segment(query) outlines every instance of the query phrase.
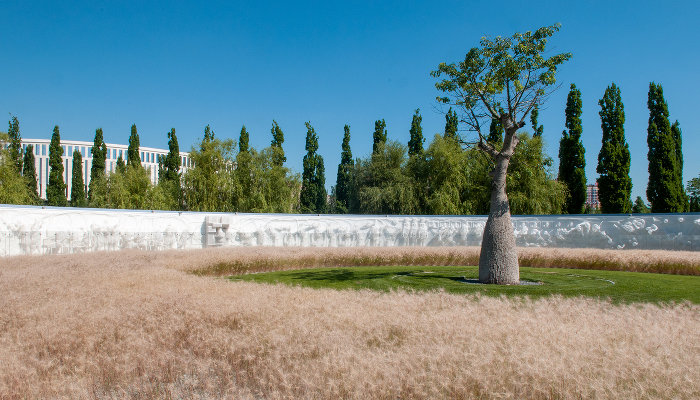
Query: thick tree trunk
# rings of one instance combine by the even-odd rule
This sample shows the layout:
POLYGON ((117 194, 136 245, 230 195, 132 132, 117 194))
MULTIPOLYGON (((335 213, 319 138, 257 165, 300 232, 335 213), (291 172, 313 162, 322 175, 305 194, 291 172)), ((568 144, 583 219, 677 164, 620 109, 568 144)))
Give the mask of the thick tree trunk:
POLYGON ((500 153, 495 158, 495 167, 492 178, 490 212, 484 230, 479 263, 479 281, 483 283, 496 284, 519 284, 519 268, 514 233, 506 190, 506 177, 510 156, 500 153))

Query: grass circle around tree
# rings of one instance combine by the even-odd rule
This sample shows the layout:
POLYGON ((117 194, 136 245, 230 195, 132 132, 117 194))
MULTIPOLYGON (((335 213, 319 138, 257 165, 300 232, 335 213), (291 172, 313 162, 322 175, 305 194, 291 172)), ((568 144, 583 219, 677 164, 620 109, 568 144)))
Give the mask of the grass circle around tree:
POLYGON ((478 267, 474 266, 389 266, 371 267, 352 267, 320 268, 280 271, 233 276, 228 279, 235 281, 248 281, 273 284, 277 283, 314 288, 351 289, 367 289, 383 291, 401 290, 420 291, 443 290, 450 293, 465 294, 480 294, 492 296, 525 296, 534 298, 553 295, 572 297, 582 296, 609 299, 615 303, 651 302, 655 303, 688 301, 700 304, 700 277, 649 273, 553 268, 520 268, 521 285, 487 285, 478 283, 478 267))

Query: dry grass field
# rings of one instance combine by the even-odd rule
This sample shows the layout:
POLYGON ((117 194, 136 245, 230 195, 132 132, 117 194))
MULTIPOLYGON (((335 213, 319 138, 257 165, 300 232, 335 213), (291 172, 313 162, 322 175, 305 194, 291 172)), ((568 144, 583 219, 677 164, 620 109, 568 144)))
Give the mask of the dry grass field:
MULTIPOLYGON (((275 249, 255 248, 157 252, 132 251, 64 256, 0 258, 0 399, 49 398, 478 398, 535 398, 568 399, 591 398, 700 398, 700 306, 691 304, 655 305, 649 304, 615 305, 605 301, 554 297, 536 300, 464 296, 438 292, 424 293, 319 290, 228 281, 212 275, 342 264, 346 262, 426 264, 447 263, 463 264, 479 252, 473 249, 275 249)), ((522 249, 522 260, 554 265, 589 261, 596 268, 676 272, 698 271, 698 253, 650 252, 552 251, 522 249)))

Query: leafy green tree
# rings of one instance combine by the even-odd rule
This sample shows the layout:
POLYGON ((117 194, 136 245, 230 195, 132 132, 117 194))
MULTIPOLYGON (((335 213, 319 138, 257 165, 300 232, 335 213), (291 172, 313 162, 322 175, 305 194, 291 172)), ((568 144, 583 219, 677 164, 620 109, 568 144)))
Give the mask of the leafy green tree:
POLYGON ((135 124, 132 124, 131 129, 129 140, 128 150, 127 157, 127 165, 132 166, 141 167, 141 161, 139 153, 140 151, 140 142, 138 133, 135 124))
POLYGON ((34 147, 30 143, 27 147, 24 153, 23 166, 23 172, 22 174, 27 184, 27 189, 31 197, 38 201, 37 181, 35 161, 34 152, 34 147))
POLYGON ((533 137, 541 137, 543 133, 543 126, 538 124, 539 107, 536 103, 532 110, 530 116, 531 124, 533 131, 533 137))
POLYGON ((386 124, 383 118, 382 120, 375 120, 375 130, 373 134, 373 153, 377 152, 381 143, 386 143, 388 137, 388 133, 386 129, 386 124))
POLYGON ((632 183, 629 175, 630 167, 630 153, 625 137, 624 126, 625 118, 624 109, 619 88, 614 83, 606 88, 603 98, 599 102, 602 133, 602 144, 598 159, 597 172, 600 176, 597 181, 599 190, 598 194, 602 213, 630 213, 632 183))
POLYGON ((302 184, 300 196, 300 208, 302 213, 324 213, 326 210, 326 203, 325 174, 323 158, 317 154, 318 146, 318 136, 309 121, 305 123, 307 129, 306 144, 305 148, 307 152, 303 159, 303 165, 302 184))
POLYGON ((644 202, 642 198, 638 195, 631 209, 632 214, 633 213, 648 213, 651 211, 650 210, 644 202))
POLYGON ((414 114, 412 120, 410 131, 410 139, 408 145, 408 151, 409 157, 422 155, 423 151, 423 147, 424 139, 422 132, 422 128, 421 124, 422 120, 422 116, 420 114, 420 109, 416 109, 414 114))
POLYGON ((351 194, 351 209, 352 213, 369 214, 419 214, 419 203, 410 178, 405 173, 407 158, 406 146, 394 141, 378 142, 377 151, 367 158, 358 159, 354 167, 352 175, 353 180, 351 194))
POLYGON ((18 120, 14 115, 9 122, 9 128, 7 134, 9 138, 8 155, 11 161, 15 164, 16 170, 21 172, 23 170, 22 167, 23 156, 22 152, 21 137, 18 120))
POLYGON ((677 147, 680 140, 680 131, 676 139, 670 125, 668 107, 663 95, 663 87, 652 82, 649 87, 648 100, 648 108, 650 113, 647 133, 649 172, 649 181, 646 193, 651 205, 651 212, 657 213, 664 212, 682 212, 686 210, 685 194, 679 181, 681 182, 679 160, 683 155, 679 156, 677 147))
POLYGON ((9 138, 7 134, 0 132, 0 204, 35 204, 35 196, 31 196, 30 192, 27 188, 27 182, 17 169, 16 161, 10 155, 9 146, 5 149, 5 144, 9 142, 9 138))
POLYGON ((349 205, 351 178, 351 174, 354 164, 350 144, 350 127, 346 124, 344 127, 344 135, 341 147, 341 160, 338 166, 337 179, 335 189, 335 207, 334 212, 342 214, 347 213, 349 205))
POLYGON ((107 149, 103 137, 103 132, 101 128, 97 128, 95 133, 95 137, 91 151, 92 155, 92 160, 90 176, 90 184, 88 192, 88 198, 89 202, 93 207, 93 182, 96 182, 95 187, 99 186, 102 190, 102 199, 95 204, 105 204, 106 188, 106 182, 104 181, 106 168, 106 157, 107 149))
POLYGON ((260 152, 253 152, 253 175, 256 182, 255 186, 257 189, 254 195, 254 200, 260 202, 255 207, 261 207, 253 210, 255 212, 289 213, 301 211, 299 204, 301 185, 301 177, 297 174, 292 174, 288 168, 278 164, 279 148, 271 146, 264 149, 260 152))
POLYGON ((63 155, 63 149, 60 143, 60 138, 59 127, 55 125, 53 132, 49 149, 49 164, 50 170, 47 190, 47 203, 51 206, 67 206, 66 191, 66 186, 63 177, 64 169, 62 157, 63 155))
POLYGON ((468 128, 478 134, 477 147, 491 157, 493 165, 489 216, 484 230, 479 267, 479 280, 484 283, 519 284, 519 268, 506 185, 508 166, 519 142, 516 132, 525 125, 524 119, 536 104, 541 104, 546 95, 545 88, 554 84, 557 67, 571 57, 570 53, 557 54, 547 58, 543 57, 547 41, 560 27, 556 25, 540 28, 534 32, 517 33, 510 37, 482 38, 480 46, 472 48, 459 64, 440 64, 437 71, 431 73, 433 77, 447 76, 436 84, 437 89, 446 93, 446 97, 438 97, 439 101, 460 108, 462 112, 462 120, 468 128), (499 150, 488 142, 482 128, 493 118, 498 118, 504 129, 504 141, 499 150), (499 112, 499 107, 504 107, 503 112, 499 112))
POLYGON ((217 211, 228 212, 233 211, 234 203, 233 194, 235 193, 233 176, 230 171, 233 164, 233 158, 234 142, 230 139, 224 141, 214 138, 210 130, 205 129, 205 135, 198 149, 193 148, 189 154, 195 166, 186 171, 183 178, 183 196, 185 209, 196 211, 217 211))
POLYGON ((488 179, 487 162, 479 163, 480 159, 487 161, 485 157, 476 150, 463 151, 456 136, 450 135, 436 135, 425 152, 427 169, 429 173, 429 184, 426 196, 424 213, 435 215, 461 215, 477 213, 472 203, 476 198, 485 199, 486 206, 484 213, 488 213, 488 179), (475 163, 485 167, 482 171, 476 172, 475 163), (476 193, 481 189, 482 193, 476 193))
POLYGON ((272 137, 271 146, 273 153, 273 160, 274 164, 278 167, 282 167, 286 159, 282 145, 284 141, 284 136, 283 132, 276 121, 273 119, 273 124, 271 129, 272 137))
POLYGON ((581 121, 582 107, 581 94, 574 84, 571 84, 570 91, 567 98, 567 102, 565 111, 566 119, 565 125, 568 130, 562 132, 563 136, 560 141, 559 156, 559 180, 565 184, 568 192, 567 200, 564 209, 569 214, 580 214, 584 212, 587 188, 587 183, 585 173, 585 150, 581 141, 582 127, 581 121))
POLYGON ((688 195, 690 203, 689 212, 700 212, 700 174, 699 176, 688 181, 687 186, 688 195))
POLYGON ((72 171, 71 194, 70 205, 73 207, 82 207, 86 206, 86 201, 84 181, 82 171, 82 155, 76 148, 73 153, 72 171))
POLYGON ((512 158, 507 179, 507 186, 509 190, 509 200, 511 209, 514 214, 529 215, 560 214, 566 198, 566 191, 563 184, 555 180, 551 168, 554 160, 544 154, 543 144, 541 136, 533 137, 526 133, 518 134, 519 142, 519 150, 512 158))
POLYGON ((445 115, 446 123, 444 133, 444 138, 451 138, 458 139, 457 130, 458 132, 458 124, 459 120, 456 112, 450 107, 447 114, 445 115))

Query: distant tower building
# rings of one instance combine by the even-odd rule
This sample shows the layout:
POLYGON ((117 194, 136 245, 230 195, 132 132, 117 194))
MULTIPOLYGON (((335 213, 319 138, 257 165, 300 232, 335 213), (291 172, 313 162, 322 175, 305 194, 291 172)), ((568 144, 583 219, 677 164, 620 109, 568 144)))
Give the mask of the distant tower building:
MULTIPOLYGON (((70 200, 72 181, 72 169, 73 151, 78 150, 82 156, 82 173, 87 193, 90 181, 90 172, 92 164, 92 152, 93 142, 82 141, 60 140, 63 151, 64 174, 63 178, 66 185, 66 196, 70 200)), ((41 199, 46 199, 46 190, 50 168, 48 160, 49 156, 48 151, 50 140, 46 139, 22 139, 22 147, 25 151, 28 144, 34 145, 35 162, 38 192, 41 199)), ((140 157, 142 165, 148 173, 151 181, 154 185, 158 183, 158 161, 166 156, 170 151, 163 149, 140 147, 140 157)), ((110 174, 116 170, 116 162, 120 155, 126 163, 128 145, 106 143, 107 150, 106 159, 106 173, 110 174)), ((181 165, 180 172, 186 171, 192 164, 189 153, 180 151, 181 165)))
POLYGON ((587 185, 587 189, 586 204, 587 208, 596 210, 600 209, 600 204, 598 196, 598 186, 597 182, 592 185, 587 185))

